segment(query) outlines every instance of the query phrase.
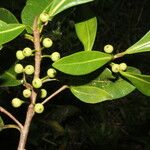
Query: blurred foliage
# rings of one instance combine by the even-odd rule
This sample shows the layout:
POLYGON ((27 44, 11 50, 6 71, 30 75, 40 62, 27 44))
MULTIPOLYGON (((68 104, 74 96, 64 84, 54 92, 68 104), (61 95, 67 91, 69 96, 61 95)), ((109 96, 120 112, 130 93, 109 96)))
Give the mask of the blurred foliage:
MULTIPOLYGON (((46 106, 46 111, 42 114, 35 117, 32 124, 28 141, 27 149, 32 150, 49 150, 47 149, 56 150, 99 150, 97 149, 106 150, 110 149, 117 150, 150 150, 150 130, 149 126, 150 122, 150 102, 148 97, 144 96, 138 92, 132 93, 128 96, 119 100, 111 101, 93 105, 83 103, 75 99, 75 97, 68 91, 63 92, 65 93, 59 95, 50 103, 46 106)), ((56 17, 54 23, 50 23, 44 31, 43 36, 52 38, 55 43, 51 51, 59 51, 64 56, 83 49, 83 48, 75 33, 74 23, 91 17, 96 16, 98 20, 98 32, 96 38, 96 42, 94 45, 94 50, 103 50, 103 46, 108 43, 114 45, 116 52, 121 52, 133 44, 143 36, 150 28, 150 23, 149 16, 150 12, 149 5, 149 0, 138 1, 130 0, 95 0, 94 3, 84 5, 69 9, 56 17)), ((8 44, 4 45, 4 49, 0 51, 0 58, 5 64, 0 64, 0 73, 14 63, 15 53, 18 49, 22 49, 26 44, 30 45, 30 43, 21 37, 14 40, 8 44), (9 55, 5 55, 6 48, 10 50, 9 55)), ((16 110, 17 109, 12 108, 10 102, 13 97, 20 94, 21 88, 19 86, 15 88, 0 88, 0 104, 8 109, 22 121, 25 116, 26 105, 16 110)), ((6 130, 1 132, 0 133, 0 143, 6 149, 16 150, 16 146, 18 139, 18 132, 10 130, 6 130)), ((136 61, 141 62, 138 66, 144 74, 150 74, 149 63, 150 54, 146 53, 146 54, 135 55, 133 60, 133 57, 124 58, 131 64, 136 67, 137 67, 136 61)), ((15 14, 15 15, 20 21, 20 13, 25 4, 25 1, 15 0, 1 0, 0 7, 5 7, 15 14)), ((51 85, 47 84, 45 88, 51 89, 50 93, 60 86, 53 83, 51 85)), ((12 122, 8 118, 3 115, 4 122, 12 122)), ((45 68, 49 66, 43 61, 45 68)))

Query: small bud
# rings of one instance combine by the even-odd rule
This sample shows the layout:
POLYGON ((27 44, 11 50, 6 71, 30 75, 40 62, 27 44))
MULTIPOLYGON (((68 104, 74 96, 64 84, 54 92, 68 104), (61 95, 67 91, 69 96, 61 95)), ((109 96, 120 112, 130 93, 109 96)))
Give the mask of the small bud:
POLYGON ((31 65, 27 65, 24 70, 24 72, 28 75, 30 75, 34 73, 34 67, 31 65))
POLYGON ((42 43, 45 48, 50 48, 51 47, 53 43, 51 39, 50 38, 46 38, 42 40, 44 41, 42 43))
POLYGON ((56 70, 52 68, 51 68, 47 70, 47 74, 50 78, 54 78, 56 75, 56 70))
POLYGON ((41 13, 39 17, 41 21, 45 23, 46 22, 48 22, 49 18, 49 14, 45 13, 41 13))
POLYGON ((41 98, 45 98, 47 95, 47 91, 45 89, 41 89, 41 98))
POLYGON ((51 55, 51 60, 54 62, 58 61, 60 58, 60 53, 56 52, 53 52, 51 55))
POLYGON ((30 89, 27 89, 23 90, 23 95, 25 98, 29 98, 31 95, 31 90, 30 89))
POLYGON ((38 78, 35 78, 32 82, 33 87, 36 88, 40 88, 42 85, 42 80, 38 78))
POLYGON ((18 98, 14 98, 11 103, 12 103, 12 106, 16 108, 20 107, 22 105, 23 101, 18 98))
POLYGON ((23 55, 23 51, 19 50, 16 52, 16 57, 18 60, 22 60, 26 57, 23 55))
POLYGON ((16 64, 14 70, 17 74, 18 72, 18 74, 23 72, 23 70, 24 70, 22 65, 20 64, 16 64))
POLYGON ((113 64, 112 67, 112 72, 116 73, 119 72, 120 68, 119 64, 113 64))
POLYGON ((27 57, 28 57, 32 55, 32 51, 31 48, 27 47, 23 49, 23 55, 27 57))
POLYGON ((127 64, 125 63, 121 63, 120 65, 119 63, 120 70, 125 71, 127 68, 127 64))
POLYGON ((36 105, 35 103, 34 110, 36 113, 42 113, 44 110, 44 105, 40 103, 37 103, 36 105))
POLYGON ((104 51, 107 53, 112 53, 114 49, 112 45, 109 44, 104 46, 104 51))

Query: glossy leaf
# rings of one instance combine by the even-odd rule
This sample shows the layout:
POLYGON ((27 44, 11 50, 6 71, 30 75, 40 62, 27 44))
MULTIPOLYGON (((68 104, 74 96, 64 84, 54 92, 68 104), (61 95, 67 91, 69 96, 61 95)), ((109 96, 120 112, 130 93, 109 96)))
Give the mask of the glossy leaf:
POLYGON ((56 62, 52 64, 54 68, 58 69, 58 70, 67 74, 74 75, 84 75, 92 72, 101 67, 112 59, 112 55, 104 53, 97 51, 81 51, 68 56, 64 57, 56 62))
POLYGON ((75 26, 76 32, 78 37, 82 43, 84 47, 84 50, 90 51, 92 50, 96 35, 97 29, 97 20, 95 16, 94 18, 92 18, 86 21, 75 24, 75 26))
POLYGON ((147 96, 150 96, 150 76, 148 75, 144 75, 128 72, 120 72, 121 74, 122 75, 130 81, 140 92, 147 96))
POLYGON ((1 28, 0 29, 0 45, 1 45, 10 41, 17 37, 25 28, 25 26, 21 24, 9 24, 5 25, 7 24, 3 25, 5 24, 0 24, 1 28))
POLYGON ((14 72, 14 66, 12 67, 8 70, 6 71, 1 75, 0 76, 0 87, 10 87, 17 86, 21 84, 21 80, 17 80, 16 76, 18 75, 14 72))
POLYGON ((150 51, 150 31, 145 35, 136 43, 125 51, 124 54, 132 54, 137 53, 146 52, 150 51))
POLYGON ((58 0, 53 0, 52 4, 49 11, 50 17, 53 17, 59 13, 71 7, 75 6, 89 2, 91 2, 94 0, 60 0, 62 1, 58 0))
POLYGON ((22 21, 24 25, 25 23, 27 31, 30 33, 32 33, 33 22, 34 22, 35 17, 38 17, 47 7, 49 8, 51 4, 52 0, 28 0, 25 7, 24 8, 21 15, 22 21))
POLYGON ((0 8, 0 20, 1 20, 7 23, 18 23, 18 21, 16 17, 8 10, 4 8, 0 8))
POLYGON ((111 95, 104 90, 96 87, 90 86, 71 86, 70 89, 71 91, 77 98, 86 103, 90 103, 92 104, 102 102, 106 100, 110 100, 112 99, 111 95))
MULTIPOLYGON (((112 98, 113 99, 117 99, 125 96, 132 92, 134 89, 135 91, 135 87, 131 84, 122 78, 121 77, 117 78, 113 76, 111 71, 107 68, 97 77, 97 78, 88 83, 88 85, 98 87, 104 90, 110 94, 112 98)), ((132 67, 128 67, 131 72, 138 72, 139 74, 139 70, 136 70, 138 69, 132 67)))

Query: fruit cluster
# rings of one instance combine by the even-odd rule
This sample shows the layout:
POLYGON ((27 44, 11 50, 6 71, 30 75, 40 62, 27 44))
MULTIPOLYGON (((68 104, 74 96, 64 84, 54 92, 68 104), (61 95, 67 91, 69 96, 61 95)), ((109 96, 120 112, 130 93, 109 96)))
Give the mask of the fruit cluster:
MULTIPOLYGON (((41 98, 46 98, 47 94, 47 93, 46 89, 43 89, 42 87, 44 79, 51 78, 55 78, 57 72, 56 71, 54 68, 50 68, 47 70, 47 74, 46 77, 42 78, 43 79, 39 78, 33 77, 33 80, 29 82, 31 82, 31 87, 29 88, 26 87, 23 91, 22 93, 23 97, 27 99, 28 98, 32 98, 32 94, 34 89, 39 89, 35 91, 39 92, 38 93, 38 96, 41 98)), ((29 75, 33 75, 35 71, 35 70, 34 66, 30 64, 25 66, 24 67, 21 63, 17 63, 14 68, 14 71, 18 74, 24 74, 23 79, 23 83, 27 83, 26 76, 29 75)), ((27 57, 34 56, 34 52, 36 52, 36 50, 32 50, 31 48, 27 47, 22 50, 18 50, 16 53, 16 57, 19 61, 24 59, 27 57)), ((42 41, 43 48, 41 50, 44 48, 49 48, 53 45, 53 41, 49 38, 44 38, 42 41)), ((14 98, 12 101, 12 106, 16 108, 20 107, 25 101, 18 98, 14 98)), ((36 103, 34 107, 34 111, 37 113, 42 113, 44 110, 44 105, 41 103, 36 103)), ((48 57, 54 62, 58 61, 60 59, 60 55, 58 52, 54 52, 48 57)), ((48 14, 42 13, 44 14, 41 14, 39 18, 40 18, 42 22, 47 22, 49 18, 50 17, 46 15, 48 14)), ((44 55, 40 57, 44 58, 44 55)))

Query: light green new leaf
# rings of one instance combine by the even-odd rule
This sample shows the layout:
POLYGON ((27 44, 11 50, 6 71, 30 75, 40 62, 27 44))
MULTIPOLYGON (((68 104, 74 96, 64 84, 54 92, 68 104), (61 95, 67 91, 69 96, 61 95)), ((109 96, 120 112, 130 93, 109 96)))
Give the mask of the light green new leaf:
POLYGON ((144 75, 128 72, 121 72, 123 71, 120 72, 121 74, 122 75, 130 81, 140 92, 147 96, 150 96, 150 76, 148 75, 144 75))
POLYGON ((21 81, 22 80, 17 80, 16 76, 18 75, 14 72, 14 66, 12 66, 9 70, 5 71, 1 76, 0 74, 0 87, 10 87, 17 86, 21 84, 22 84, 21 81))
POLYGON ((4 126, 4 123, 0 115, 0 131, 2 131, 4 126))
POLYGON ((125 52, 122 53, 126 54, 132 54, 137 53, 146 52, 150 51, 150 31, 145 35, 136 43, 132 46, 128 48, 125 52))
POLYGON ((108 100, 111 100, 112 99, 111 95, 104 90, 96 87, 90 86, 71 86, 70 89, 71 91, 77 98, 86 103, 90 103, 93 104, 101 102, 108 100))
POLYGON ((95 16, 94 18, 92 18, 86 21, 75 24, 75 26, 76 32, 78 37, 82 43, 84 47, 84 50, 89 51, 91 51, 92 50, 96 35, 97 29, 97 20, 95 16))
POLYGON ((24 25, 25 23, 27 31, 30 33, 34 32, 32 30, 33 24, 35 17, 38 17, 47 7, 49 8, 51 4, 52 0, 28 0, 25 7, 24 8, 21 15, 22 21, 24 25))
POLYGON ((94 0, 53 0, 52 4, 50 8, 49 13, 50 17, 53 17, 59 13, 71 7, 75 6, 89 2, 91 2, 94 0))
POLYGON ((67 73, 65 74, 76 75, 84 75, 92 72, 101 67, 112 59, 113 56, 109 54, 104 53, 97 51, 81 51, 68 56, 64 57, 56 62, 52 64, 52 66, 62 72, 67 73))
POLYGON ((4 44, 12 40, 18 36, 25 28, 26 27, 22 24, 4 24, 3 22, 3 25, 1 21, 0 23, 0 45, 4 44))
POLYGON ((18 23, 18 21, 16 17, 8 10, 4 8, 0 8, 0 20, 1 20, 7 23, 18 23))
MULTIPOLYGON (((112 98, 113 99, 117 99, 125 96, 132 92, 134 89, 135 91, 135 87, 131 84, 122 78, 120 77, 117 79, 113 76, 111 71, 107 68, 98 76, 98 77, 87 84, 88 85, 98 87, 104 90, 110 94, 112 98)), ((132 72, 140 73, 138 69, 132 67, 128 67, 128 69, 131 73, 132 72)))

